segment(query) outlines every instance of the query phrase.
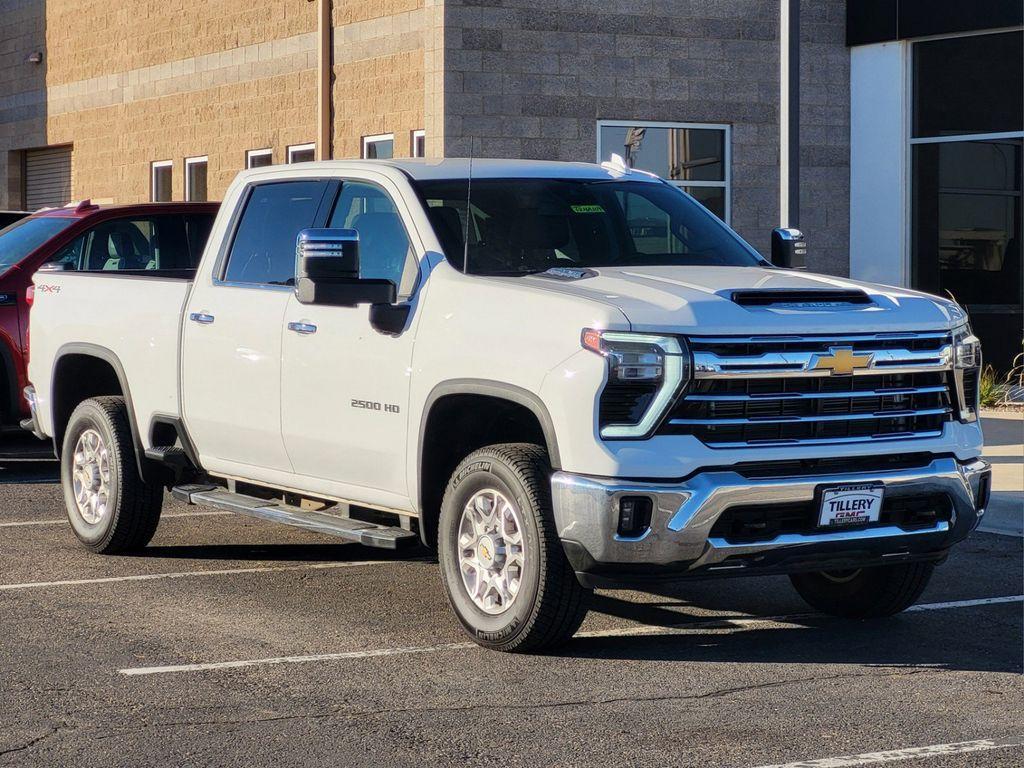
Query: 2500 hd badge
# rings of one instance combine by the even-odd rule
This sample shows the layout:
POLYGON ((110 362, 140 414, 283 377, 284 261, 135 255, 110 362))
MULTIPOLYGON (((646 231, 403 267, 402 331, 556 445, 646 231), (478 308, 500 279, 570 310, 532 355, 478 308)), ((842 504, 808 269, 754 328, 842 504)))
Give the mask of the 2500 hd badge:
POLYGON ((383 404, 379 402, 357 399, 351 399, 351 407, 376 411, 382 411, 388 413, 400 413, 400 407, 396 404, 383 404))

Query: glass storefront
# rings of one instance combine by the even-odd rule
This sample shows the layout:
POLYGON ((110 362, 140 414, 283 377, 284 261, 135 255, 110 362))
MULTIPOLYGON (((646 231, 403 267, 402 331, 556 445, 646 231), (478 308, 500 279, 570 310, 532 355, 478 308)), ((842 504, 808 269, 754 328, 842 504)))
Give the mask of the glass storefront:
POLYGON ((919 42, 914 45, 914 102, 912 150, 912 277, 914 287, 953 297, 968 309, 975 331, 982 338, 987 362, 1005 372, 1021 349, 1024 332, 1024 285, 1021 264, 1022 211, 1024 124, 1022 101, 1024 90, 1024 33, 1012 32, 919 42))

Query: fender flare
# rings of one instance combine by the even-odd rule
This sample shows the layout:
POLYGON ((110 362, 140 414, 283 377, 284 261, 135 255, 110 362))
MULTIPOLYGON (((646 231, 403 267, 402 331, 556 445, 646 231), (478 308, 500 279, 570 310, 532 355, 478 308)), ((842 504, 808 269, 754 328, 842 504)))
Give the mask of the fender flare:
MULTIPOLYGON (((427 426, 434 406, 440 399, 452 395, 482 395, 508 401, 526 408, 536 417, 541 428, 552 468, 558 470, 561 465, 557 439, 553 421, 545 404, 537 395, 521 387, 503 382, 491 380, 466 378, 441 381, 433 387, 426 399, 421 413, 417 446, 415 483, 411 487, 415 494, 414 507, 422 511, 422 497, 421 486, 423 474, 424 446, 427 426)), ((421 537, 426 534, 421 525, 421 537)))
MULTIPOLYGON (((96 344, 81 342, 70 342, 59 347, 56 353, 51 374, 51 385, 50 400, 52 409, 57 378, 57 368, 63 358, 72 355, 90 356, 102 360, 110 365, 118 380, 125 401, 138 472, 143 479, 149 482, 154 480, 144 460, 144 454, 140 431, 138 427, 127 377, 119 357, 111 350, 96 344)), ((64 427, 58 429, 55 421, 53 440, 55 455, 60 459, 64 431, 64 427)))

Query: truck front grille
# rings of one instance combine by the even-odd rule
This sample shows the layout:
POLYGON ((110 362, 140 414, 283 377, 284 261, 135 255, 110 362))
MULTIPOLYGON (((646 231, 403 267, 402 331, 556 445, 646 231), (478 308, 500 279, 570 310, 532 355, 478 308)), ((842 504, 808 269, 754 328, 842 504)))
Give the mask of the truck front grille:
POLYGON ((724 447, 913 438, 940 434, 944 423, 952 419, 951 337, 944 333, 832 337, 755 337, 691 338, 689 342, 694 360, 694 380, 673 406, 661 428, 661 434, 691 434, 711 447, 724 447))

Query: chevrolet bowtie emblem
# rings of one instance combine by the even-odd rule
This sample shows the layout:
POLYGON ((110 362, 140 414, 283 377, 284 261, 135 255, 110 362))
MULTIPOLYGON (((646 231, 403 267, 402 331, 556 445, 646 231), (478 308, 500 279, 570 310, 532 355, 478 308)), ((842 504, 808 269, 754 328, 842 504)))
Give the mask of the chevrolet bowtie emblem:
POLYGON ((816 355, 811 370, 829 370, 832 375, 852 375, 855 369, 870 368, 874 353, 855 354, 851 347, 830 347, 828 355, 816 355))

